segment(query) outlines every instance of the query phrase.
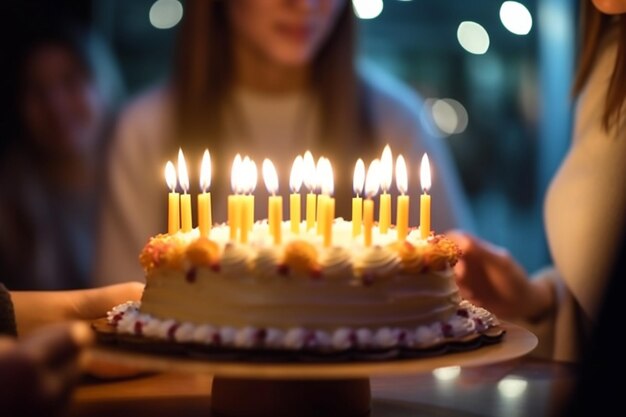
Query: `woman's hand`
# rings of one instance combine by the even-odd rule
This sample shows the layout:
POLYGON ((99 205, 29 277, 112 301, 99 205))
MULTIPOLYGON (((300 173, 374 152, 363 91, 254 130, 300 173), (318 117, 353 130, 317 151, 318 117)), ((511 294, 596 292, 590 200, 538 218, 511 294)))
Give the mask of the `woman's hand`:
POLYGON ((28 337, 18 341, 8 337, 0 337, 0 398, 0 408, 4 416, 50 416, 57 415, 68 400, 71 389, 80 374, 79 357, 83 347, 92 342, 93 334, 85 323, 66 323, 47 327, 34 332, 28 337))
POLYGON ((140 300, 144 285, 136 282, 128 283, 120 284, 86 290, 33 292, 11 292, 19 335, 23 336, 42 326, 62 321, 77 320, 91 320, 104 317, 107 311, 116 305, 129 301, 140 300))
POLYGON ((455 231, 446 235, 455 241, 463 252, 463 256, 455 268, 459 288, 462 296, 477 305, 486 308, 497 315, 509 319, 532 319, 540 316, 551 307, 553 300, 551 289, 542 283, 535 283, 529 280, 525 271, 511 256, 505 249, 492 245, 466 233, 455 231))

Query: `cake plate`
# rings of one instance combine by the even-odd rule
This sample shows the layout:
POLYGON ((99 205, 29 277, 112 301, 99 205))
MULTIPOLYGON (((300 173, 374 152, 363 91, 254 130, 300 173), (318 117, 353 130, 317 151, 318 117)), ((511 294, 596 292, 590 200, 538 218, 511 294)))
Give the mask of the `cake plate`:
POLYGON ((214 374, 211 397, 213 415, 234 417, 299 416, 365 416, 369 414, 371 397, 369 378, 375 376, 388 376, 428 372, 440 367, 457 366, 467 367, 486 365, 518 358, 532 351, 537 345, 538 341, 535 335, 520 326, 505 322, 500 325, 507 332, 499 343, 483 346, 479 349, 415 359, 397 359, 385 361, 298 363, 231 362, 189 357, 175 357, 162 354, 141 353, 100 344, 87 352, 87 358, 97 362, 100 366, 107 363, 147 371, 204 373, 214 374))

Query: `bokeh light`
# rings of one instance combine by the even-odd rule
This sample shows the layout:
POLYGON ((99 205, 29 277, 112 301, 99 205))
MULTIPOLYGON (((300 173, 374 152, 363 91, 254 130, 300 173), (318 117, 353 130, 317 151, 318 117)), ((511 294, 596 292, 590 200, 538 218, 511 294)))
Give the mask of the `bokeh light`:
POLYGON ((530 31, 532 27, 532 16, 528 9, 521 3, 514 1, 506 1, 500 6, 499 16, 504 27, 512 33, 518 35, 527 35, 530 31))
POLYGON ((455 379, 459 376, 461 372, 461 368, 458 366, 452 366, 446 367, 438 368, 432 371, 433 376, 440 381, 449 381, 455 379))
POLYGON ((151 7, 149 13, 149 19, 151 24, 158 29, 169 29, 177 25, 183 17, 183 7, 179 0, 157 0, 151 7))
POLYGON ((466 130, 469 120, 468 113, 465 107, 457 100, 449 98, 437 99, 439 98, 430 98, 425 100, 424 104, 428 119, 434 124, 435 136, 445 137, 450 135, 462 133, 466 130))
POLYGON ((383 0, 352 0, 353 8, 355 13, 358 18, 363 19, 373 19, 377 17, 382 13, 383 9, 383 0))
POLYGON ((457 38, 460 44, 466 51, 477 55, 481 55, 486 53, 489 47, 490 43, 489 35, 483 26, 475 22, 469 21, 464 21, 459 24, 457 31, 457 38))
POLYGON ((498 391, 503 397, 510 398, 516 398, 522 395, 526 391, 528 383, 526 380, 516 376, 507 376, 498 383, 497 387, 498 391))

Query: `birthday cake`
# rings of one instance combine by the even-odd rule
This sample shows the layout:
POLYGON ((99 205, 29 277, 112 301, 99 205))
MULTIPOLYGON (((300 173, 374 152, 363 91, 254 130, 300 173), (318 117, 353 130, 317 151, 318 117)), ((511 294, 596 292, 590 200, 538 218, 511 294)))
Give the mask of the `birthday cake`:
POLYGON ((420 228, 409 229, 406 164, 400 155, 396 164, 396 181, 402 196, 398 197, 396 226, 390 226, 391 199, 387 191, 391 182, 391 153, 387 146, 381 159, 372 161, 366 179, 362 160, 356 163, 352 222, 334 217, 333 169, 327 159, 321 157, 316 171, 322 194, 316 196, 310 185, 306 203, 306 221, 300 221, 300 185, 303 181, 302 168, 309 171, 305 178, 315 178, 313 159, 310 153, 297 157, 292 168, 289 222, 282 222, 282 197, 277 195, 278 179, 271 160, 263 161, 263 176, 271 196, 268 202, 268 220, 254 221, 254 198, 250 184, 237 184, 237 180, 252 178, 256 184, 256 168, 249 158, 235 158, 232 171, 233 194, 228 199, 228 222, 211 227, 210 196, 206 192, 209 155, 205 151, 201 180, 203 194, 198 197, 198 228, 192 228, 188 177, 183 153, 179 152, 179 177, 184 196, 176 194, 176 175, 171 161, 166 167, 166 177, 169 187, 168 233, 151 238, 140 254, 140 261, 145 271, 146 285, 141 302, 130 302, 116 307, 108 313, 107 322, 117 335, 209 352, 301 352, 326 355, 348 353, 393 355, 435 351, 442 352, 449 348, 473 347, 500 340, 503 332, 493 314, 460 299, 453 269, 460 255, 458 247, 444 235, 434 235, 430 230, 430 178, 427 156, 423 158, 421 175, 424 192, 420 199, 420 228), (373 222, 374 197, 379 187, 378 178, 382 178, 379 224, 373 222), (367 200, 358 197, 364 186, 367 200))
POLYGON ((392 227, 386 235, 374 233, 372 246, 366 248, 361 240, 351 239, 351 222, 336 218, 333 225, 335 244, 325 248, 322 238, 313 231, 296 235, 290 234, 287 221, 282 224, 285 236, 283 245, 275 245, 269 237, 267 222, 255 222, 247 244, 231 242, 228 225, 213 227, 210 239, 200 236, 198 229, 152 237, 141 253, 140 260, 146 274, 146 286, 141 303, 124 303, 108 313, 108 321, 120 333, 158 340, 226 349, 331 352, 349 351, 424 350, 443 345, 477 339, 498 325, 497 319, 490 313, 461 300, 454 278, 453 267, 460 254, 455 244, 442 235, 421 239, 417 230, 411 231, 405 241, 398 243, 392 227))

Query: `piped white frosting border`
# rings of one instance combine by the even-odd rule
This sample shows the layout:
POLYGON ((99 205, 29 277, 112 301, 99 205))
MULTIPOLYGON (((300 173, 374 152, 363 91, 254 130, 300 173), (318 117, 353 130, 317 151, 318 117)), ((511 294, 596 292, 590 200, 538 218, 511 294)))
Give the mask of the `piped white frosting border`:
POLYGON ((235 328, 227 326, 215 327, 208 324, 201 325, 185 322, 181 323, 171 319, 160 319, 140 312, 140 302, 127 302, 117 306, 107 313, 107 321, 121 333, 184 343, 194 343, 209 346, 244 349, 306 350, 331 351, 387 349, 399 347, 410 348, 426 348, 482 332, 499 324, 495 315, 466 301, 462 301, 456 314, 446 321, 410 329, 384 327, 374 330, 363 328, 357 329, 342 327, 330 332, 295 327, 285 331, 272 328, 261 328, 251 327, 235 328))

